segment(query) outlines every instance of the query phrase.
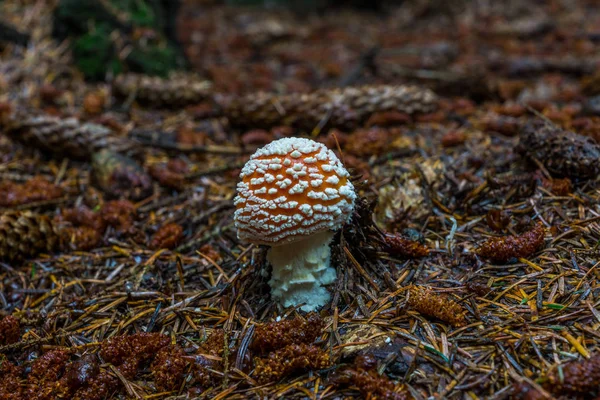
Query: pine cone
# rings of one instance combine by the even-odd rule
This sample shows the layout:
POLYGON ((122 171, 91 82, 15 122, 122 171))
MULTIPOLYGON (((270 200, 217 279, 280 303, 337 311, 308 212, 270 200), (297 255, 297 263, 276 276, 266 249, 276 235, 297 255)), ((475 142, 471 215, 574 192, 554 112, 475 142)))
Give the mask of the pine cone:
POLYGON ((30 145, 55 154, 67 156, 78 159, 89 159, 93 153, 105 148, 109 148, 115 151, 123 151, 133 147, 133 143, 127 139, 116 135, 110 130, 104 126, 92 123, 82 123, 76 118, 63 118, 45 115, 37 116, 22 115, 13 117, 6 130, 6 134, 12 138, 26 145, 30 145))
POLYGON ((33 213, 30 211, 13 211, 0 214, 0 259, 12 261, 34 256, 44 252, 49 253, 57 249, 59 245, 59 237, 50 219, 46 216, 33 213))
POLYGON ((396 86, 382 85, 378 86, 351 87, 335 89, 323 89, 307 94, 292 94, 280 95, 261 92, 236 98, 217 98, 225 115, 229 118, 231 123, 237 125, 250 126, 254 128, 267 128, 279 125, 286 125, 311 130, 321 124, 327 127, 354 128, 377 112, 398 111, 408 114, 425 113, 434 111, 437 107, 437 97, 432 91, 414 86, 396 86))
POLYGON ((113 88, 114 93, 118 96, 127 98, 131 95, 135 95, 135 98, 138 102, 159 107, 175 107, 188 105, 198 103, 210 97, 211 82, 189 75, 174 75, 168 80, 156 77, 134 74, 125 74, 118 77, 114 83, 113 88))
POLYGON ((582 135, 540 122, 536 122, 526 125, 521 132, 520 142, 516 150, 527 157, 534 158, 542 162, 548 171, 555 175, 581 179, 594 178, 600 174, 600 145, 592 139, 582 135))

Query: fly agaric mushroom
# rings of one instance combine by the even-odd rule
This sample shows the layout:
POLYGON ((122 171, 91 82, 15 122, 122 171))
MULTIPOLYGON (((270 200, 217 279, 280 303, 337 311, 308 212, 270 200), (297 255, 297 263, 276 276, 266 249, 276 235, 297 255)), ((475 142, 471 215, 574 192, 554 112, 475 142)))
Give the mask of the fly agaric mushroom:
POLYGON ((273 268, 270 284, 273 297, 286 307, 304 304, 301 309, 305 311, 312 311, 328 302, 331 296, 324 286, 332 283, 336 278, 335 268, 331 266, 330 243, 334 235, 349 219, 353 211, 356 196, 348 172, 334 153, 321 143, 301 138, 285 138, 272 142, 256 151, 242 169, 234 203, 237 207, 234 217, 239 239, 253 243, 271 246, 266 257, 273 268))

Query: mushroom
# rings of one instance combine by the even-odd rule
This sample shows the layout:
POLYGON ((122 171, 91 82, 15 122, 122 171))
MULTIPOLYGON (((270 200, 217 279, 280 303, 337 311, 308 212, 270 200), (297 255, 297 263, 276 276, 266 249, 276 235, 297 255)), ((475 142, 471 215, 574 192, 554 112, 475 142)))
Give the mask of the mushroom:
POLYGON ((356 197, 348 172, 334 153, 322 144, 305 138, 285 138, 272 142, 256 151, 242 169, 234 202, 237 208, 234 217, 238 238, 253 243, 271 246, 266 257, 273 268, 270 284, 272 297, 286 307, 301 305, 303 311, 313 311, 330 301, 330 294, 324 286, 333 283, 336 278, 336 270, 331 264, 330 243, 334 235, 349 219, 353 211, 356 197))

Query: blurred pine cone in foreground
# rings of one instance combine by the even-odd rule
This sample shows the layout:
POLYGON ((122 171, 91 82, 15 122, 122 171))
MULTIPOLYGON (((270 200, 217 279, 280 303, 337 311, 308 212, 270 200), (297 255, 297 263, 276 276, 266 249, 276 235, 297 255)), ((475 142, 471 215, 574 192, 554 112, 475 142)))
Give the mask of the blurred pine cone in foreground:
POLYGON ((49 253, 59 248, 59 237, 51 221, 47 216, 34 213, 30 211, 13 211, 0 214, 0 260, 17 261, 27 257, 32 257, 42 253, 49 253))

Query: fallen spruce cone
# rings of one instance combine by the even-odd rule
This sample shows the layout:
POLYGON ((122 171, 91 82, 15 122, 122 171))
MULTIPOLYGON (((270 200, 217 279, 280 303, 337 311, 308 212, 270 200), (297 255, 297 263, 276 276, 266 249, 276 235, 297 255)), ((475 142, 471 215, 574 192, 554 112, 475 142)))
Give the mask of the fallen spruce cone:
POLYGON ((236 98, 215 97, 220 105, 224 115, 229 118, 231 124, 256 128, 265 128, 284 125, 311 130, 319 126, 325 127, 353 128, 365 121, 375 112, 398 111, 408 114, 427 113, 434 111, 437 107, 437 96, 430 90, 414 86, 401 86, 382 85, 318 90, 307 94, 294 93, 283 95, 262 92, 250 94, 236 98))
POLYGON ((528 257, 537 251, 544 243, 544 237, 545 231, 543 225, 537 224, 532 229, 517 236, 508 236, 491 238, 484 242, 476 249, 476 253, 480 256, 491 261, 501 263, 507 262, 514 258, 523 258, 528 257))
POLYGON ((132 96, 140 103, 161 107, 178 107, 198 103, 210 97, 211 95, 211 82, 200 79, 192 75, 182 74, 175 75, 168 79, 138 74, 129 73, 121 75, 116 79, 113 85, 113 91, 117 96, 127 98, 132 96))
POLYGON ((548 171, 559 176, 565 176, 577 179, 596 178, 600 173, 600 145, 592 139, 582 135, 540 122, 527 124, 520 132, 520 142, 516 150, 526 157, 534 158, 541 162, 548 171))
POLYGON ((578 361, 569 362, 561 366, 562 369, 553 371, 547 378, 544 387, 556 395, 574 395, 578 394, 585 395, 594 392, 598 395, 600 388, 600 354, 594 354, 591 358, 578 361))
POLYGON ((102 149, 110 149, 116 151, 124 151, 133 147, 133 142, 125 138, 115 135, 110 129, 98 124, 81 122, 76 118, 63 118, 46 115, 17 115, 11 119, 6 129, 5 133, 13 139, 27 145, 58 155, 62 155, 78 159, 89 159, 92 154, 102 149))
POLYGON ((57 249, 60 243, 59 236, 50 219, 46 216, 34 213, 30 211, 11 211, 0 214, 0 260, 17 261, 27 257, 32 257, 44 252, 49 253, 57 249))
POLYGON ((415 310, 424 315, 437 318, 455 327, 460 327, 466 325, 465 311, 460 304, 451 299, 449 296, 436 292, 435 289, 421 286, 411 285, 409 289, 409 294, 407 304, 409 308, 415 310))

